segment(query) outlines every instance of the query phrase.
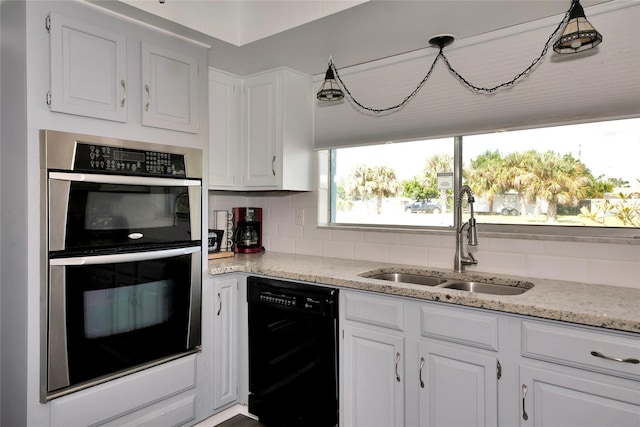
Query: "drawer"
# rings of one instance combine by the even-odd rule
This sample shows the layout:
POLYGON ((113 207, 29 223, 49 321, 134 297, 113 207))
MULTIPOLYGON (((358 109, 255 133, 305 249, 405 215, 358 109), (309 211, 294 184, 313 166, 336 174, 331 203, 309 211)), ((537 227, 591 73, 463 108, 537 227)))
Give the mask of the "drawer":
MULTIPOLYGON (((196 355, 189 355, 176 360, 169 362, 65 396, 52 401, 52 427, 71 427, 76 426, 99 425, 118 417, 138 410, 169 398, 174 395, 194 389, 196 385, 196 355)), ((171 403, 165 407, 159 407, 158 411, 165 411, 167 420, 172 419, 183 422, 193 419, 195 415, 191 396, 171 403)))
POLYGON ((491 314, 487 314, 474 311, 449 307, 440 307, 429 305, 421 305, 421 336, 430 337, 491 350, 498 351, 498 316, 491 314))
POLYGON ((387 328, 402 331, 404 330, 404 306, 402 302, 388 297, 378 297, 355 293, 343 293, 344 297, 345 319, 348 320, 387 328))
POLYGON ((640 364, 632 362, 640 359, 640 338, 623 336, 612 333, 593 331, 568 326, 554 325, 536 322, 522 321, 522 356, 537 359, 563 364, 585 369, 636 379, 640 379, 640 364), (627 361, 612 360, 613 358, 625 360, 627 361))

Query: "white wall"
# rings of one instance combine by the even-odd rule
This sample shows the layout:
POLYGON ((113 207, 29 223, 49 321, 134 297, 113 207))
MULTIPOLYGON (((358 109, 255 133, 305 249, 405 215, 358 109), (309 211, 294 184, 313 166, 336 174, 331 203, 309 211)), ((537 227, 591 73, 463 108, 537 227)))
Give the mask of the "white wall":
MULTIPOLYGON (((297 254, 375 261, 397 264, 410 264, 426 267, 453 269, 455 239, 453 235, 439 235, 420 233, 329 230, 317 228, 317 193, 266 193, 262 194, 210 192, 210 209, 230 209, 236 206, 254 206, 263 208, 264 230, 263 239, 266 250, 297 254), (295 209, 304 209, 304 226, 295 226, 295 209)), ((569 238, 565 241, 535 240, 515 238, 498 238, 483 236, 480 224, 479 246, 474 254, 478 261, 478 265, 467 270, 536 278, 544 278, 629 287, 640 288, 640 245, 588 242, 579 242, 569 238)))

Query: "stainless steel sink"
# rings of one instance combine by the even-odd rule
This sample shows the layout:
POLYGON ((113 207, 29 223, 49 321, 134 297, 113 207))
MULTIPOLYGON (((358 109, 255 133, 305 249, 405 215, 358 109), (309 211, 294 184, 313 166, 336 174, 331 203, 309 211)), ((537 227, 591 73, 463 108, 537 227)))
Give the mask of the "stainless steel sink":
POLYGON ((468 281, 451 281, 442 285, 441 287, 447 289, 452 289, 478 293, 498 295, 517 295, 526 292, 529 288, 520 287, 508 285, 478 282, 468 281))
POLYGON ((431 276, 415 274, 403 273, 380 273, 369 276, 364 276, 373 279, 384 280, 389 281, 407 283, 416 284, 428 286, 434 286, 439 285, 445 283, 447 279, 431 276))
POLYGON ((445 289, 457 290, 475 293, 498 295, 519 295, 534 287, 532 283, 527 282, 501 283, 494 283, 469 280, 463 280, 456 278, 429 275, 427 271, 423 274, 396 272, 386 272, 378 270, 359 274, 360 276, 368 278, 393 282, 414 284, 440 288, 445 289))

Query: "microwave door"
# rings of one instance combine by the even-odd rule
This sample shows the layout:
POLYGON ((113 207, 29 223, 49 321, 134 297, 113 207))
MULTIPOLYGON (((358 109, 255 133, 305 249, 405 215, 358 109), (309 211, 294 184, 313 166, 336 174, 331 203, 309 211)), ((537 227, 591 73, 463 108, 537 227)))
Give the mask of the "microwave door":
POLYGON ((201 239, 201 184, 200 180, 149 177, 137 177, 74 173, 50 172, 48 181, 49 251, 147 244, 162 244, 177 242, 197 241, 201 239))

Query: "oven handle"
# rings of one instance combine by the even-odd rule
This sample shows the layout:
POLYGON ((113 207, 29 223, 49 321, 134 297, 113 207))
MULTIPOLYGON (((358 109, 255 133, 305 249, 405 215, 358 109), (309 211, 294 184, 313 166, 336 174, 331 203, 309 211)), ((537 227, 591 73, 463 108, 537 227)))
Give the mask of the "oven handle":
POLYGON ((114 175, 92 174, 57 172, 50 172, 48 178, 66 181, 75 181, 110 184, 162 186, 173 186, 177 187, 190 186, 201 186, 201 180, 196 180, 160 177, 146 177, 132 176, 114 175))
POLYGON ((80 257, 59 258, 51 259, 50 266, 69 266, 92 265, 118 263, 142 261, 166 258, 191 254, 202 251, 200 247, 189 247, 187 248, 180 248, 167 250, 117 254, 80 257))

